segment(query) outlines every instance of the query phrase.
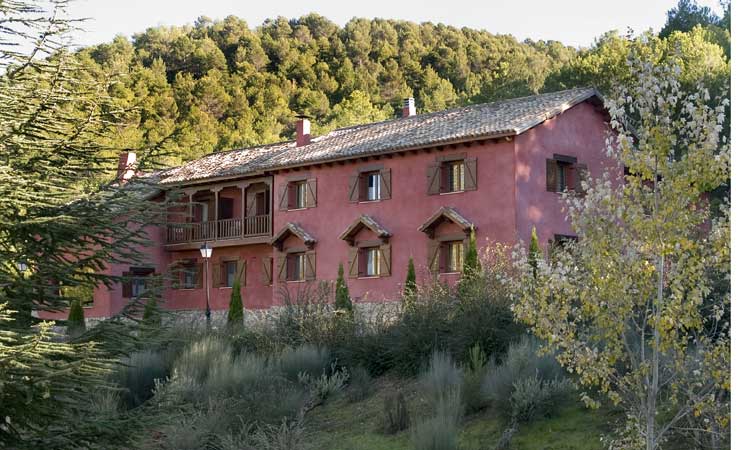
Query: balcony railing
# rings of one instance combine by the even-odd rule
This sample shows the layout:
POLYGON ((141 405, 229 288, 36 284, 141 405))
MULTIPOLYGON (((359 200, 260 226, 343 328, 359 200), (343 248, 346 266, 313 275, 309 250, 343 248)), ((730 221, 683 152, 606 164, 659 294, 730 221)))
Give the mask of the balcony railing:
POLYGON ((224 219, 216 221, 212 221, 188 223, 171 223, 167 225, 167 244, 174 244, 194 242, 210 240, 218 240, 237 239, 260 236, 268 236, 272 234, 271 225, 271 214, 246 217, 244 219, 238 218, 224 219))

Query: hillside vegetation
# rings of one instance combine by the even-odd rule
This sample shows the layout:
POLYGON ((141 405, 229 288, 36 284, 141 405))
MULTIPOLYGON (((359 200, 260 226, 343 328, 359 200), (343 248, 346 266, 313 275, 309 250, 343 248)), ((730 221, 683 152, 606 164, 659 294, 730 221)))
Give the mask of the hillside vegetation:
POLYGON ((123 37, 78 51, 79 59, 99 77, 114 76, 118 81, 111 93, 122 108, 133 112, 105 143, 111 148, 156 148, 165 164, 176 164, 214 151, 291 139, 295 114, 306 114, 314 119, 314 135, 337 127, 380 120, 398 115, 403 98, 414 95, 419 112, 429 112, 464 104, 485 102, 591 84, 608 95, 617 84, 629 82, 626 56, 634 47, 647 58, 659 63, 671 55, 679 57, 683 71, 680 79, 692 85, 702 81, 716 91, 729 77, 729 20, 715 17, 667 24, 663 38, 650 32, 635 38, 607 32, 589 48, 579 50, 556 41, 518 41, 511 36, 438 24, 379 19, 354 18, 342 27, 315 13, 295 19, 270 18, 254 29, 235 15, 216 22, 203 16, 188 26, 150 28, 128 39, 123 37))

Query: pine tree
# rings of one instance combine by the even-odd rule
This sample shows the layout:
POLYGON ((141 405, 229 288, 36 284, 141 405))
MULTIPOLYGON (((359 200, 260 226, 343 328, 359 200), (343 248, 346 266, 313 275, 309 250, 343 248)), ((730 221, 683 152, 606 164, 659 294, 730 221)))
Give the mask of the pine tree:
POLYGON ((351 313, 353 309, 352 302, 349 293, 348 287, 344 278, 344 273, 343 264, 340 263, 335 287, 335 310, 340 311, 344 311, 351 313))
POLYGON ((536 229, 533 225, 531 232, 531 236, 528 253, 528 259, 529 263, 532 268, 532 272, 535 279, 537 275, 537 265, 541 255, 536 229))
POLYGON ((67 334, 72 337, 77 337, 86 331, 84 312, 80 299, 76 299, 71 302, 67 322, 67 334))
POLYGON ((239 280, 237 280, 233 283, 227 319, 227 323, 230 328, 243 328, 244 320, 244 316, 243 303, 241 295, 241 288, 239 280))
POLYGON ((142 315, 142 324, 149 329, 153 330, 161 326, 161 315, 157 303, 157 298, 153 295, 146 303, 144 311, 142 315))

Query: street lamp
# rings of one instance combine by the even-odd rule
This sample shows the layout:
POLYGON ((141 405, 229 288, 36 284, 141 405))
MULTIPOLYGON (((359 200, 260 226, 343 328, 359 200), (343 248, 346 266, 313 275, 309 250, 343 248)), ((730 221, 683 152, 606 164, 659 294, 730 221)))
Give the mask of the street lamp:
POLYGON ((205 273, 206 281, 205 285, 206 293, 206 306, 205 313, 207 325, 207 329, 210 330, 211 328, 211 321, 210 298, 210 287, 208 277, 209 271, 209 267, 208 263, 211 256, 213 250, 206 241, 200 248, 200 252, 205 261, 205 273))
POLYGON ((17 266, 18 270, 21 274, 25 273, 28 268, 28 266, 26 262, 24 261, 19 261, 21 262, 17 262, 17 266))

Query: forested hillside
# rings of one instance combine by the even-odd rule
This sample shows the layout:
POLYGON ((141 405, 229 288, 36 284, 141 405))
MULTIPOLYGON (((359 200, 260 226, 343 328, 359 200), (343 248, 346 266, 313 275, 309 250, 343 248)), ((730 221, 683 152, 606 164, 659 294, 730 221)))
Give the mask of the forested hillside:
POLYGON ((472 103, 477 103, 592 84, 608 95, 615 83, 628 81, 627 54, 632 48, 657 62, 676 54, 684 66, 681 79, 687 83, 703 82, 717 90, 729 79, 729 16, 722 18, 706 14, 691 22, 679 14, 679 20, 667 23, 662 33, 625 37, 608 31, 588 49, 576 49, 555 41, 518 41, 511 36, 439 24, 356 18, 341 27, 319 15, 313 14, 296 19, 273 18, 254 28, 233 15, 217 22, 201 17, 192 26, 151 28, 129 39, 120 36, 111 42, 79 50, 78 57, 100 77, 115 76, 120 80, 112 94, 123 108, 133 111, 127 123, 106 143, 115 148, 157 147, 168 155, 160 162, 173 165, 218 150, 291 139, 295 114, 306 114, 314 119, 314 135, 339 127, 397 116, 403 97, 414 96, 421 113, 472 103))

